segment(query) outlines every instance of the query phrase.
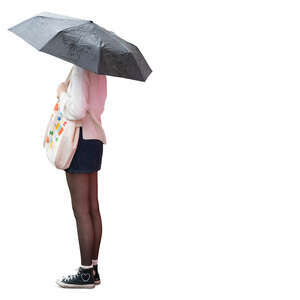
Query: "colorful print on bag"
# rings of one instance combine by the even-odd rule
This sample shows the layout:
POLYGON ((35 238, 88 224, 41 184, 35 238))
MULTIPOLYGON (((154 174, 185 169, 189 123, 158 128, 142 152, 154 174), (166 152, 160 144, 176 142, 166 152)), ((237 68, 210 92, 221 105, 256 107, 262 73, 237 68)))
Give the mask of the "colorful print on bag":
POLYGON ((67 122, 66 120, 62 121, 62 113, 59 109, 59 103, 57 102, 54 107, 54 113, 51 114, 50 120, 52 120, 55 122, 54 125, 55 130, 52 129, 54 128, 49 129, 48 134, 45 139, 47 144, 48 142, 51 149, 54 147, 54 143, 56 143, 59 141, 59 137, 62 133, 64 129, 64 128, 67 124, 67 122))
MULTIPOLYGON (((63 138, 63 134, 70 122, 71 129, 73 125, 71 126, 72 121, 69 121, 64 118, 59 104, 59 99, 54 106, 53 111, 51 114, 44 140, 44 145, 48 159, 55 165, 56 165, 57 156, 57 152, 62 138, 63 138)), ((65 141, 64 144, 65 146, 65 141)))
POLYGON ((43 141, 43 146, 45 149, 48 160, 57 168, 63 170, 68 168, 75 153, 78 141, 79 135, 79 126, 81 126, 81 120, 68 120, 64 118, 60 104, 58 100, 54 107, 48 123, 43 141))

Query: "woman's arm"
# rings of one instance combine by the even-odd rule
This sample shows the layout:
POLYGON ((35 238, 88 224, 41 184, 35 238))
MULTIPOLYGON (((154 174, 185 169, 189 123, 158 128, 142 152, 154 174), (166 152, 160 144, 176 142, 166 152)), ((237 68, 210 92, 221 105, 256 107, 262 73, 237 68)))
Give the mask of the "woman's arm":
POLYGON ((86 70, 82 68, 76 66, 73 70, 71 77, 72 83, 70 87, 69 91, 62 91, 59 96, 61 109, 65 118, 71 120, 76 120, 81 119, 85 117, 87 108, 88 88, 89 80, 88 75, 86 70))

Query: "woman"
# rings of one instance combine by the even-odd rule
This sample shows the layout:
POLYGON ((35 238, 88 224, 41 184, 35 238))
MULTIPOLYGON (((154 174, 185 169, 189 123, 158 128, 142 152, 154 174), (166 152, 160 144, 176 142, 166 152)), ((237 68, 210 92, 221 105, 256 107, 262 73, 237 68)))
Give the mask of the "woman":
POLYGON ((102 225, 98 202, 98 185, 97 174, 101 167, 103 150, 103 146, 106 142, 105 134, 101 124, 101 115, 104 110, 104 106, 106 98, 106 76, 94 73, 80 67, 74 65, 66 81, 58 86, 57 91, 57 95, 65 119, 74 120, 82 119, 82 125, 80 128, 80 134, 76 151, 69 167, 65 170, 66 178, 71 197, 73 210, 76 221, 79 244, 80 248, 81 264, 76 274, 66 276, 59 280, 57 280, 57 284, 62 287, 68 287, 91 288, 100 283, 100 279, 98 271, 98 255, 102 233, 102 225), (90 114, 86 112, 89 109, 90 114))

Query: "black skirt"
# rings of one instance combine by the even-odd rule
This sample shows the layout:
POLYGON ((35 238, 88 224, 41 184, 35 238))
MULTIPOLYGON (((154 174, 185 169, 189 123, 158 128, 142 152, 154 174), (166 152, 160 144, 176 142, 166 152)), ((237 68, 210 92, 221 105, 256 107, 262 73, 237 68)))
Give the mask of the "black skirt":
POLYGON ((78 143, 76 150, 70 165, 65 171, 69 173, 89 173, 101 170, 101 168, 103 149, 103 142, 98 139, 83 139, 82 131, 82 127, 80 125, 80 131, 78 143))

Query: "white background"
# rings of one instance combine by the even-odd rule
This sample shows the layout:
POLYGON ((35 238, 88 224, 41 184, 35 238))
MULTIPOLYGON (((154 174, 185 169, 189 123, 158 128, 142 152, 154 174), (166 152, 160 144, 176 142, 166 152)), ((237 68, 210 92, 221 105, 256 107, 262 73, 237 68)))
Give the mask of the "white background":
POLYGON ((1 168, 0 224, 1 299, 137 299, 299 299, 300 268, 299 217, 300 144, 299 140, 300 80, 300 1, 215 1, 57 1, 1 1, 0 19, 1 25, 1 120, 0 164, 1 168), (56 98, 56 87, 68 74, 71 64, 38 51, 6 29, 44 10, 91 20, 137 45, 146 58, 153 71, 145 83, 108 76, 108 96, 102 121, 108 140, 104 148, 102 169, 99 173, 99 197, 103 223, 103 238, 99 257, 102 285, 92 290, 68 290, 57 287, 54 280, 79 266, 79 251, 73 214, 64 172, 56 169, 47 161, 42 145, 44 131, 56 98))

